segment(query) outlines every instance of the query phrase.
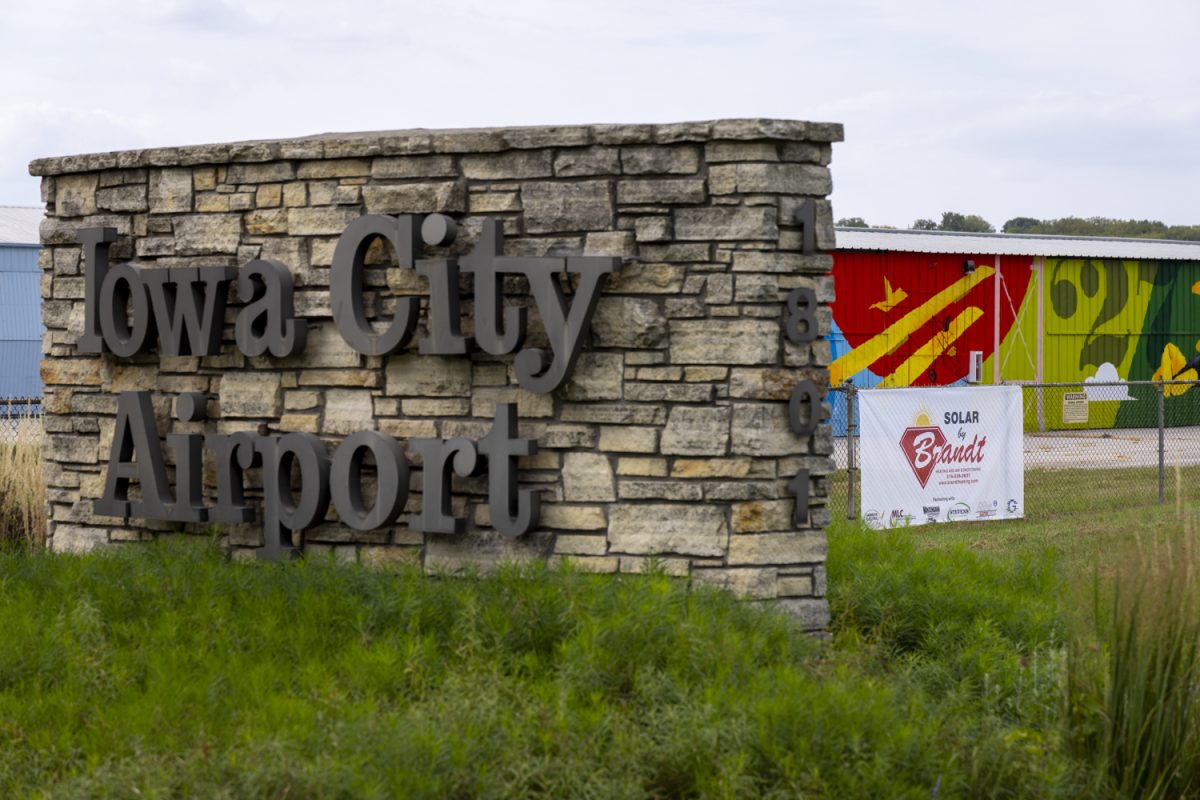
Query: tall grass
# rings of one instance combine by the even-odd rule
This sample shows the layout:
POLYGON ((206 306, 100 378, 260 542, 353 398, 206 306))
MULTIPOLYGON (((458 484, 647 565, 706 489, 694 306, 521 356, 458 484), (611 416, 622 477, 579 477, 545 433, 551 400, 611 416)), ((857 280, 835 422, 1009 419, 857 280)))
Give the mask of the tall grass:
MULTIPOLYGON (((1150 537, 1112 568, 1080 581, 1064 573, 1065 554, 1027 543, 1003 552, 941 542, 918 531, 870 531, 840 522, 828 530, 832 642, 816 643, 796 631, 788 618, 663 575, 599 576, 534 566, 501 570, 495 577, 442 580, 411 571, 380 573, 317 558, 271 566, 228 563, 214 542, 181 538, 80 557, 0 547, 0 797, 1026 797, 1167 798, 1195 796, 1200 787, 1200 587, 1196 586, 1197 537, 1181 502, 1178 530, 1150 537)), ((1051 530, 1030 524, 1029 537, 1051 530)))
MULTIPOLYGON (((1039 665, 1021 661, 1054 632, 1040 617, 1042 577, 1035 572, 971 566, 975 590, 986 593, 1026 586, 1032 622, 1023 622, 1019 598, 973 601, 969 587, 922 618, 907 651, 891 633, 872 641, 875 624, 845 611, 833 645, 811 641, 788 618, 666 576, 600 576, 532 567, 507 569, 492 577, 441 580, 413 572, 378 573, 317 558, 275 566, 230 564, 206 541, 168 541, 83 556, 0 551, 0 790, 0 797, 900 797, 1075 797, 1068 768, 1053 740, 1039 733, 1039 665)), ((872 579, 868 563, 863 584, 846 577, 863 608, 888 606, 889 583, 872 579)), ((913 549, 900 559, 930 579, 953 565, 936 552, 913 549)), ((831 567, 844 577, 849 566, 838 562, 872 541, 834 531, 831 567)))
POLYGON ((42 445, 44 437, 41 417, 29 414, 14 418, 0 415, 0 544, 18 545, 38 549, 44 545, 47 524, 46 513, 46 486, 43 471, 42 445))
POLYGON ((1061 586, 1058 557, 1051 551, 999 559, 987 557, 962 545, 934 549, 926 546, 909 531, 876 531, 837 523, 830 530, 829 580, 836 646, 845 653, 863 645, 871 667, 894 681, 915 683, 946 712, 970 719, 976 738, 956 754, 969 778, 957 771, 947 771, 942 796, 1082 797, 1088 780, 1061 748, 1062 624, 1058 600, 1061 586))
POLYGON ((1200 688, 1200 588, 1196 582, 1197 534, 1181 500, 1177 506, 1181 530, 1176 535, 1140 544, 1111 576, 1096 575, 1091 588, 1091 602, 1079 604, 1088 612, 1077 616, 1069 650, 1066 694, 1068 727, 1075 756, 1089 760, 1104 776, 1113 795, 1124 798, 1177 798, 1195 796, 1200 792, 1200 703, 1195 695, 1200 688))

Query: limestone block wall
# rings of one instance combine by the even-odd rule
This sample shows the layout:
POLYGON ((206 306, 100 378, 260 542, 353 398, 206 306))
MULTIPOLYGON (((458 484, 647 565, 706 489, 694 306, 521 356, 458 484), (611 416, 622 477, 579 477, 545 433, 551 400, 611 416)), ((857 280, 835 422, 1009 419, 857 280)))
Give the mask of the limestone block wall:
MULTIPOLYGON (((538 441, 539 452, 520 461, 520 482, 544 496, 539 528, 518 538, 501 537, 489 527, 486 479, 454 477, 453 510, 469 521, 462 535, 423 534, 406 524, 421 503, 419 458, 415 460, 408 505, 396 525, 360 533, 340 524, 332 508, 325 523, 302 531, 302 549, 368 562, 412 562, 437 572, 524 558, 571 559, 589 570, 637 573, 649 564, 759 600, 778 600, 813 628, 826 623, 824 534, 832 445, 828 424, 801 438, 788 429, 787 400, 794 384, 805 379, 826 387, 828 342, 792 343, 783 334, 784 299, 795 286, 814 289, 826 333, 833 292, 829 256, 804 252, 796 212, 806 198, 817 201, 816 250, 833 248, 829 162, 841 125, 777 120, 722 120, 709 122, 371 133, 106 153, 35 160, 47 211, 42 236, 46 458, 52 547, 72 551, 210 527, 99 516, 92 505, 102 492, 120 391, 151 391, 160 432, 312 432, 332 446, 354 430, 379 430, 399 439, 484 435, 497 402, 517 402, 520 434, 538 441), (511 355, 428 356, 409 349, 386 356, 362 356, 347 345, 332 324, 329 285, 334 245, 345 226, 365 214, 434 214, 453 216, 460 233, 447 256, 471 250, 486 218, 502 222, 507 255, 619 255, 624 267, 609 279, 592 320, 592 334, 567 385, 546 395, 518 387, 511 355), (299 355, 246 357, 234 345, 233 320, 245 300, 231 290, 220 355, 166 357, 155 351, 127 359, 79 352, 84 323, 84 273, 77 231, 93 226, 117 229, 110 262, 136 261, 147 267, 238 266, 258 257, 283 262, 294 275, 296 314, 308 325, 308 345, 299 355), (211 395, 208 420, 178 422, 170 415, 173 397, 189 391, 211 395), (810 515, 795 525, 788 481, 808 469, 810 515)), ((385 315, 396 297, 428 295, 428 285, 412 271, 380 268, 371 272, 372 308, 385 315)), ((237 556, 260 545, 261 525, 220 525, 237 556)), ((527 288, 518 281, 508 284, 509 303, 527 304, 527 288)), ((471 282, 463 280, 465 333, 469 333, 471 282)), ((206 454, 206 493, 215 491, 206 454)))

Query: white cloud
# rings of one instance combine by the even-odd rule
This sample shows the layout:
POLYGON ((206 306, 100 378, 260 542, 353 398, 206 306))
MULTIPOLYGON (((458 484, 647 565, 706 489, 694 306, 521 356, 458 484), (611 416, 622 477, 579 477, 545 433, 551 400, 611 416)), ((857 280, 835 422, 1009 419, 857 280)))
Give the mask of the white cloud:
POLYGON ((1098 367, 1095 375, 1084 379, 1085 389, 1089 401, 1137 401, 1129 393, 1127 384, 1122 381, 1115 366, 1111 363, 1105 362, 1098 367), (1096 383, 1122 383, 1118 386, 1088 386, 1096 383))

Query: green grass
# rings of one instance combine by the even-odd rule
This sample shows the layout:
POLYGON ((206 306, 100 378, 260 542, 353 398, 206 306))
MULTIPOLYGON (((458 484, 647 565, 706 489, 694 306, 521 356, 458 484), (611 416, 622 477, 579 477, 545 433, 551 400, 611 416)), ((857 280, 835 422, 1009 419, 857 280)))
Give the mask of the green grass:
POLYGON ((1040 730, 1053 711, 1050 645, 1056 639, 1050 573, 1033 563, 993 568, 980 558, 959 595, 939 598, 934 585, 962 571, 949 553, 926 552, 901 540, 848 531, 835 534, 831 564, 841 610, 837 642, 823 644, 798 633, 789 619, 664 576, 603 577, 524 567, 489 578, 442 580, 408 572, 378 573, 321 561, 266 567, 226 563, 211 544, 175 541, 82 557, 6 553, 0 559, 0 796, 93 797, 505 797, 880 796, 994 796, 1055 794, 1073 787, 1068 762, 1040 730), (924 563, 927 592, 912 605, 888 607, 886 576, 907 558, 924 563), (857 578, 846 578, 844 565, 886 554, 857 578), (997 590, 1011 594, 1005 601, 978 599, 997 590))
MULTIPOLYGON (((1179 775, 1198 766, 1194 706, 1167 715, 1156 713, 1155 698, 1188 699, 1198 674, 1189 647, 1194 593, 1175 603, 1110 603, 1091 560, 1129 540, 1119 513, 1088 537, 1070 537, 1066 521, 958 525, 875 532, 836 522, 831 531, 828 566, 833 634, 827 642, 801 635, 786 617, 664 575, 598 576, 537 566, 503 569, 497 576, 442 579, 410 571, 375 572, 323 558, 282 565, 228 563, 213 541, 168 540, 83 557, 0 550, 0 797, 1142 797, 1164 775, 1179 775), (1169 621, 1157 627, 1136 623, 1149 614, 1169 621)), ((1163 508, 1161 532, 1141 539, 1138 553, 1180 540, 1180 519, 1163 508)), ((1160 797, 1180 796, 1191 788, 1186 780, 1162 780, 1160 797)))
MULTIPOLYGON (((933 548, 962 543, 977 551, 999 555, 1039 554, 1050 548, 1059 559, 1063 574, 1089 579, 1097 567, 1107 573, 1142 541, 1155 541, 1170 537, 1179 531, 1181 510, 1190 489, 1200 481, 1200 466, 1167 469, 1164 482, 1165 503, 1158 502, 1158 469, 1056 470, 1031 470, 1026 473, 1024 520, 952 523, 918 526, 909 530, 924 546, 933 548)), ((845 521, 847 484, 845 471, 832 475, 830 508, 836 521, 845 521)))
MULTIPOLYGON (((1177 485, 1182 485, 1184 493, 1200 479, 1200 467, 1175 467, 1167 466, 1164 477, 1164 504, 1158 500, 1158 468, 1076 469, 1053 470, 1031 469, 1025 472, 1025 505, 1027 518, 1041 520, 1059 517, 1084 517, 1137 508, 1141 509, 1174 504, 1178 494, 1177 485)), ((830 480, 831 510, 842 518, 846 516, 848 484, 846 471, 833 473, 830 480)), ((856 482, 856 498, 861 488, 856 482)))

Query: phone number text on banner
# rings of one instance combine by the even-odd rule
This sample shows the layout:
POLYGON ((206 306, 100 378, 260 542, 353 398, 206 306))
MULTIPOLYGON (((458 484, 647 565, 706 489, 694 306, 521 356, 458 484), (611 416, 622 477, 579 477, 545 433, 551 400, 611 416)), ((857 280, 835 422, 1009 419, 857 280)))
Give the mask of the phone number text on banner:
POLYGON ((871 528, 902 527, 929 523, 1021 518, 1024 511, 1022 397, 1020 386, 977 386, 867 390, 860 392, 861 517, 871 528))

